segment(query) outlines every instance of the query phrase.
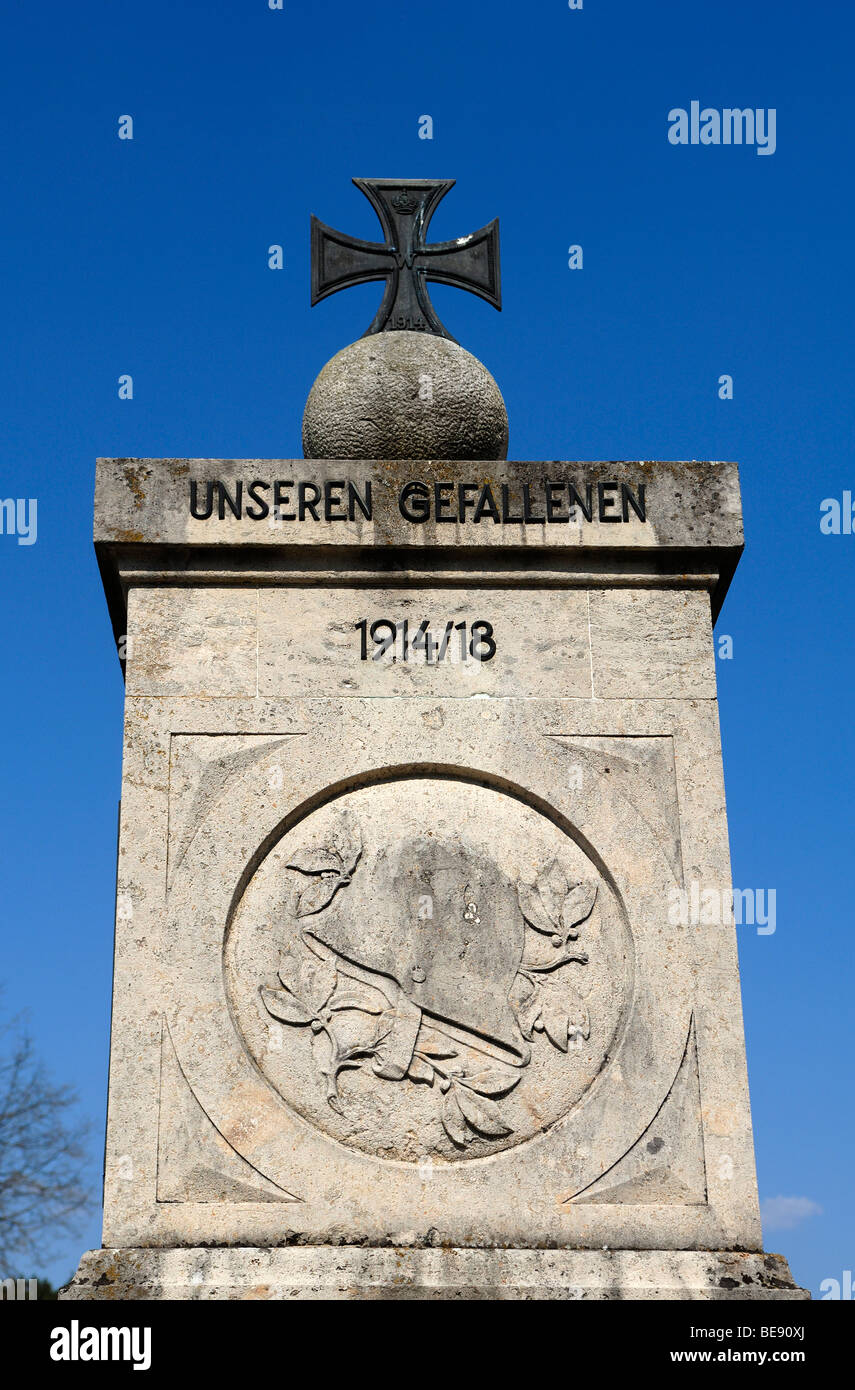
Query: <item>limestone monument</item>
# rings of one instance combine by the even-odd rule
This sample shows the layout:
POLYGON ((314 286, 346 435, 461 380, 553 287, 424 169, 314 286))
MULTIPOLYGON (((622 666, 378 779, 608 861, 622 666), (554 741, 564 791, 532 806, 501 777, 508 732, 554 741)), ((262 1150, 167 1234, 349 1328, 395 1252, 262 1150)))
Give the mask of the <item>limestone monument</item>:
POLYGON ((305 405, 303 459, 100 459, 97 468, 94 538, 127 685, 102 1250, 87 1252, 64 1298, 800 1298, 784 1258, 762 1252, 733 923, 691 925, 679 908, 693 885, 725 892, 731 884, 711 632, 743 545, 738 469, 732 463, 507 462, 506 408, 490 372, 451 338, 431 307, 426 282, 442 280, 500 304, 498 224, 448 243, 426 241, 429 218, 452 181, 356 180, 381 217, 384 242, 359 242, 312 220, 312 301, 366 279, 386 282, 381 306, 366 335, 324 366, 305 405))

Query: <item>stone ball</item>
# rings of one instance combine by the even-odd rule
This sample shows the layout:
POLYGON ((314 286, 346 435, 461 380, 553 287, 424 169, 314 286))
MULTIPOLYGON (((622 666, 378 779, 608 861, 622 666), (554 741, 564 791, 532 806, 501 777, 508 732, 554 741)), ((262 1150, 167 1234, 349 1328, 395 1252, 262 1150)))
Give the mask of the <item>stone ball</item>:
POLYGON ((306 404, 303 421, 303 446, 305 458, 481 460, 501 460, 507 457, 508 421, 504 400, 493 377, 478 359, 453 341, 414 331, 388 331, 364 337, 341 350, 326 364, 314 382, 306 404))

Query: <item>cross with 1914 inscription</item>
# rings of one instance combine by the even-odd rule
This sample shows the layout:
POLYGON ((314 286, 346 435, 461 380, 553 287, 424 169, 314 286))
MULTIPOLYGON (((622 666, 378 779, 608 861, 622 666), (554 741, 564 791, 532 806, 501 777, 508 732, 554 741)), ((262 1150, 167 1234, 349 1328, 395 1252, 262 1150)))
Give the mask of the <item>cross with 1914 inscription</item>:
POLYGON ((434 281, 470 291, 501 310, 498 218, 472 234, 444 242, 426 244, 427 227, 438 203, 453 186, 456 180, 402 180, 353 178, 353 183, 365 194, 376 211, 384 231, 385 243, 356 239, 333 229, 312 215, 311 224, 312 270, 311 305, 339 290, 370 281, 386 279, 386 289, 378 312, 364 336, 385 331, 421 331, 455 341, 437 316, 427 293, 426 281, 434 281))

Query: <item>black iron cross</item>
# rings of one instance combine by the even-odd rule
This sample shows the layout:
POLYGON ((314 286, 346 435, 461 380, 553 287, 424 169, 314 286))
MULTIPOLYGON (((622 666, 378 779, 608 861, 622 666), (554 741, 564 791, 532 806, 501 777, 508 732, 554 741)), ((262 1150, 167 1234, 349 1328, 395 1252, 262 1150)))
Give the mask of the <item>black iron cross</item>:
POLYGON ((473 234, 450 241, 428 244, 425 239, 430 219, 441 198, 454 186, 455 180, 402 180, 353 178, 353 183, 369 198, 379 218, 386 238, 384 243, 360 240, 337 231, 311 216, 311 305, 339 290, 370 281, 386 279, 386 289, 377 315, 363 336, 389 330, 422 331, 455 341, 436 315, 427 292, 426 281, 440 282, 475 293, 501 310, 498 218, 473 234))

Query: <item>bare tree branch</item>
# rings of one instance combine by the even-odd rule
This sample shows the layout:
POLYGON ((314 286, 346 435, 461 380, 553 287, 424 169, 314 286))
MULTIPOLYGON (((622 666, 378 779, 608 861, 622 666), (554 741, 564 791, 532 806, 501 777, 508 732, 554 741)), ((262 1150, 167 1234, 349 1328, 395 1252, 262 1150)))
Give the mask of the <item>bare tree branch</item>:
POLYGON ((91 1127, 77 1116, 78 1096, 72 1087, 55 1084, 38 1057, 33 1042, 20 1017, 0 1022, 0 1279, 49 1259, 60 1239, 75 1235, 94 1203, 87 1145, 91 1127))

